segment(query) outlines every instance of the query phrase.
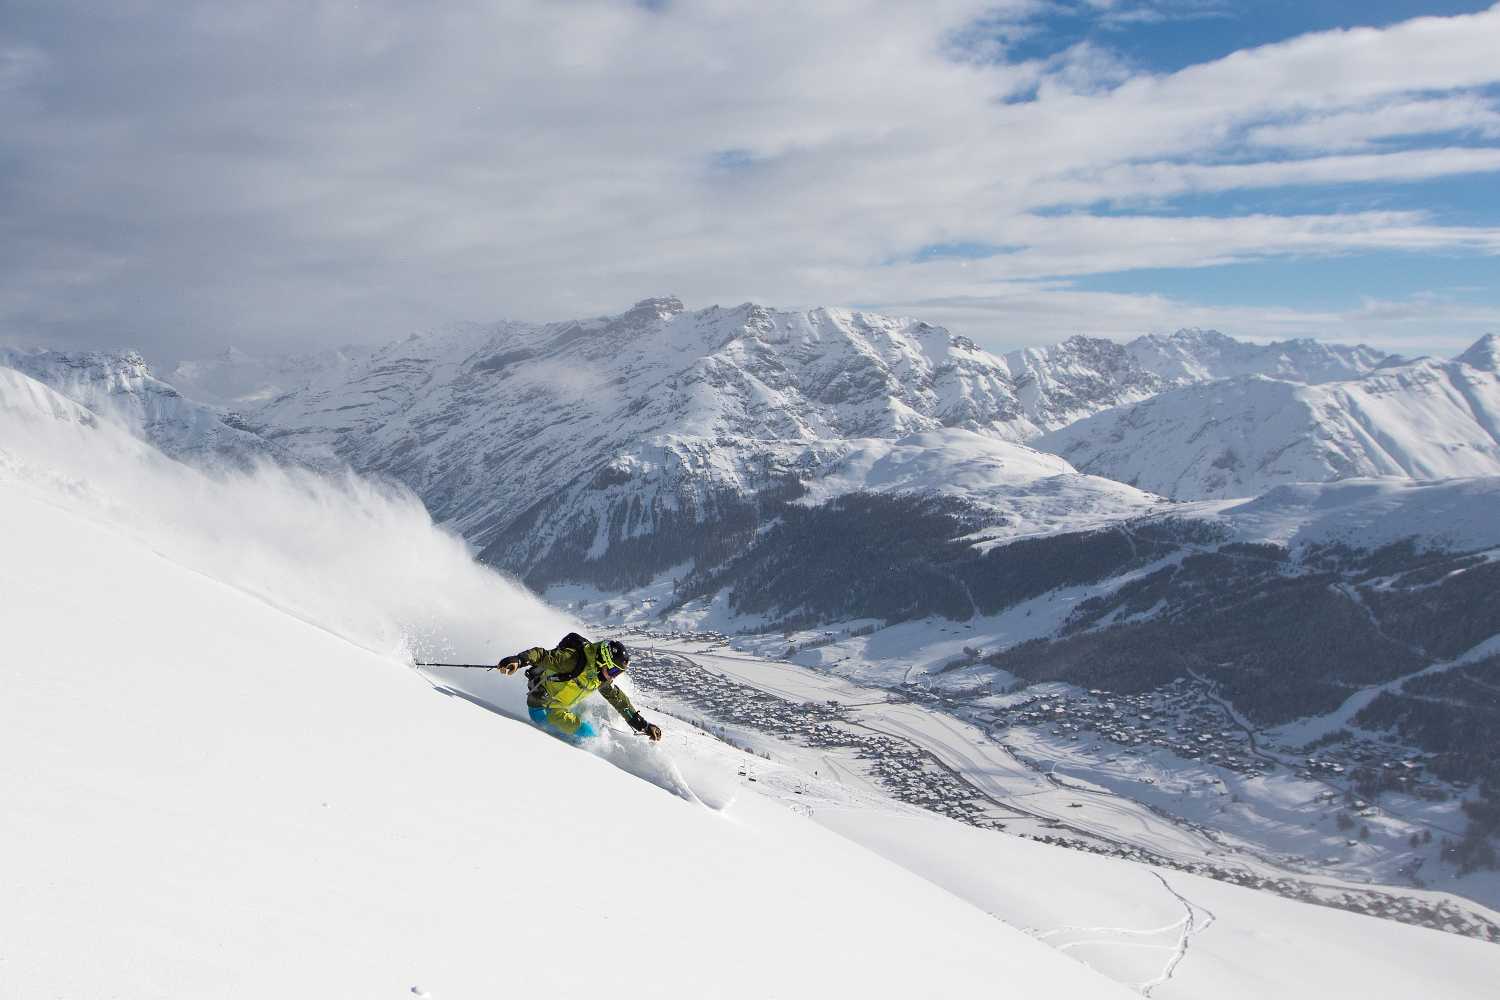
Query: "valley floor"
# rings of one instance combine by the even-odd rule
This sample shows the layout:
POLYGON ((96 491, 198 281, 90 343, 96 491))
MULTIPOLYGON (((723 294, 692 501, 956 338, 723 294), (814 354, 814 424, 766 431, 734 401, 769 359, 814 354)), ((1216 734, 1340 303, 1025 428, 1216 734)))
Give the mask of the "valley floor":
MULTIPOLYGON (((657 609, 671 606, 671 577, 628 594, 608 596, 575 587, 549 590, 550 599, 692 660, 696 666, 793 702, 841 701, 845 720, 911 742, 962 779, 967 789, 942 798, 1012 830, 1214 871, 1220 876, 1300 898, 1315 897, 1358 910, 1489 938, 1499 933, 1500 873, 1481 870, 1460 875, 1443 852, 1461 837, 1467 822, 1461 807, 1470 790, 1425 772, 1421 754, 1385 733, 1364 733, 1348 725, 1351 708, 1272 731, 1254 729, 1204 678, 1188 677, 1162 691, 1123 696, 1061 684, 1023 685, 1012 675, 977 661, 978 654, 1051 633, 1090 589, 1061 588, 991 616, 960 622, 932 618, 885 627, 878 621, 854 621, 803 632, 768 631, 769 621, 732 614, 721 600, 682 607, 659 619, 657 609), (1372 797, 1361 793, 1352 777, 1360 768, 1395 777, 1395 787, 1372 797), (1305 750, 1311 741, 1336 729, 1351 734, 1337 745, 1305 750)), ((1368 689, 1348 699, 1353 707, 1369 702, 1380 689, 1368 689)))
MULTIPOLYGON (((818 770, 871 796, 890 797, 975 825, 1204 875, 1294 898, 1500 942, 1500 913, 1454 893, 1376 882, 1366 874, 1384 856, 1367 850, 1368 870, 1328 817, 1337 810, 1324 786, 1288 775, 1248 777, 1204 763, 1098 743, 1069 743, 1032 726, 1001 727, 992 732, 960 716, 977 714, 965 703, 871 688, 831 674, 736 652, 719 640, 636 633, 633 640, 649 649, 650 663, 641 678, 683 718, 693 719, 747 746, 761 746, 807 773, 818 770), (1346 855, 1324 861, 1290 852, 1315 837, 1336 842, 1346 855), (730 681, 727 690, 707 682, 704 673, 730 681), (1307 813, 1322 813, 1326 829, 1319 830, 1307 813)), ((1387 817, 1402 847, 1408 831, 1404 822, 1387 817)))

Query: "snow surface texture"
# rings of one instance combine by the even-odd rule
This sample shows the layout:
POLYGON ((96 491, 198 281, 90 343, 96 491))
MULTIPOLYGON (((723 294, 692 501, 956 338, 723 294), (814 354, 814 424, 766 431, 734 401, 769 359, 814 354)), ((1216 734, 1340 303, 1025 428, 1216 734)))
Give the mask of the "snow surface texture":
POLYGON ((1037 446, 1067 458, 1079 469, 1178 499, 1248 497, 1282 484, 1380 476, 1428 479, 1500 475, 1500 374, 1494 369, 1494 346, 1488 337, 1456 360, 1444 363, 1426 359, 1382 369, 1354 380, 1308 385, 1254 375, 1176 388, 1131 406, 1099 413, 1038 439, 1037 446))

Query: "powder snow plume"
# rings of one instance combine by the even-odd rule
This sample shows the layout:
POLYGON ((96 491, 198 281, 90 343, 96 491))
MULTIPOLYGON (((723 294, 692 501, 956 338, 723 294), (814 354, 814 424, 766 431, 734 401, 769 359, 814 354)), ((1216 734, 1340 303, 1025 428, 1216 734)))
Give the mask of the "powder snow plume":
POLYGON ((206 473, 165 457, 115 422, 75 404, 18 372, 0 367, 0 480, 42 495, 47 501, 131 533, 164 557, 245 592, 370 651, 400 657, 489 663, 521 647, 555 639, 571 622, 516 583, 476 563, 465 541, 435 525, 419 500, 403 488, 347 474, 332 476, 262 464, 249 473, 206 473))

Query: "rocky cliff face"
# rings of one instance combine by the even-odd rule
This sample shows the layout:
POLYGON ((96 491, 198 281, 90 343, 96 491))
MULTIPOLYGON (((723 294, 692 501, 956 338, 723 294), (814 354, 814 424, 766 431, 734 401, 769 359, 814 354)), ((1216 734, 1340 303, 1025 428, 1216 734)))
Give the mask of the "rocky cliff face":
POLYGON ((1045 431, 1055 430, 1102 410, 1140 401, 1174 385, 1172 380, 1143 367, 1127 346, 1103 339, 1075 336, 1059 344, 1007 353, 1004 358, 1023 409, 1029 416, 1031 425, 1045 431))

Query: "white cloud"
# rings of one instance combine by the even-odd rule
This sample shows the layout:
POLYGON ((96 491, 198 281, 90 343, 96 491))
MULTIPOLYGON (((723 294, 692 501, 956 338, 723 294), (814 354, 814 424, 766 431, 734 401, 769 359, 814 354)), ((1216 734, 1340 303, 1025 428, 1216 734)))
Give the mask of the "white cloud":
POLYGON ((644 295, 672 290, 693 303, 755 299, 781 304, 914 301, 940 296, 983 300, 997 280, 1372 249, 1500 251, 1493 231, 1439 225, 1415 213, 1209 219, 1037 215, 1049 206, 1294 184, 1416 179, 1498 166, 1496 150, 1383 151, 1282 162, 1245 153, 1269 143, 1308 150, 1320 128, 1353 148, 1385 136, 1450 132, 1459 119, 1478 137, 1490 135, 1475 88, 1500 81, 1500 11, 1309 36, 1165 75, 1131 74, 1109 52, 1088 46, 1039 62, 953 58, 954 36, 977 22, 1024 27, 1032 2, 862 0, 681 3, 653 9, 620 0, 455 2, 437 6, 366 0, 98 4, 58 0, 15 16, 0 50, 33 53, 0 99, 7 153, 0 184, 0 327, 93 342, 133 341, 160 352, 196 354, 195 338, 269 342, 387 337, 454 318, 552 319, 616 309, 644 295), (932 243, 986 242, 1022 248, 1001 258, 889 266, 932 243), (1370 120, 1383 109, 1406 108, 1394 133, 1370 120), (1422 107, 1449 109, 1421 129, 1422 107))
POLYGON ((1053 203, 1087 203, 1100 200, 1163 199, 1182 194, 1380 181, 1412 181, 1500 170, 1500 148, 1443 147, 1364 155, 1329 156, 1224 165, 1162 162, 1116 165, 1083 177, 1063 179, 1041 189, 1053 203))
POLYGON ((1365 149, 1380 141, 1393 138, 1449 133, 1460 133, 1484 139, 1500 138, 1500 111, 1493 102, 1474 95, 1456 97, 1383 102, 1363 108, 1316 115, 1282 123, 1270 123, 1249 129, 1246 138, 1251 145, 1315 151, 1365 149))

